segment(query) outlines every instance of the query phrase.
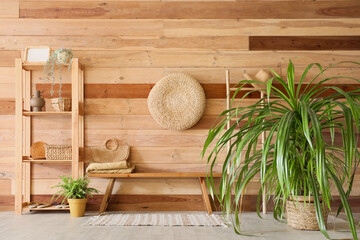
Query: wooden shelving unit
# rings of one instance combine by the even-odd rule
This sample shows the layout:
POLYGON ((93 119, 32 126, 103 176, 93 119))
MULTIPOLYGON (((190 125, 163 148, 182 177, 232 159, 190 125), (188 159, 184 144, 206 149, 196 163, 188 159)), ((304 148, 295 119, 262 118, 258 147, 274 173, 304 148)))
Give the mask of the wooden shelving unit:
POLYGON ((27 208, 31 195, 31 168, 32 164, 71 164, 72 168, 71 174, 74 179, 84 175, 84 164, 83 160, 84 142, 84 72, 77 58, 73 58, 71 67, 72 101, 72 111, 64 112, 53 112, 49 111, 41 112, 31 112, 30 105, 30 100, 32 95, 31 91, 32 87, 31 71, 43 71, 44 64, 34 63, 36 64, 24 64, 20 58, 15 60, 16 92, 16 104, 15 157, 15 176, 16 180, 15 193, 15 213, 20 215, 24 211, 44 211, 53 210, 60 211, 69 209, 61 209, 53 207, 49 207, 40 209, 31 209, 27 208), (58 160, 32 159, 30 156, 30 150, 32 135, 31 122, 32 116, 71 116, 72 136, 72 160, 58 160))

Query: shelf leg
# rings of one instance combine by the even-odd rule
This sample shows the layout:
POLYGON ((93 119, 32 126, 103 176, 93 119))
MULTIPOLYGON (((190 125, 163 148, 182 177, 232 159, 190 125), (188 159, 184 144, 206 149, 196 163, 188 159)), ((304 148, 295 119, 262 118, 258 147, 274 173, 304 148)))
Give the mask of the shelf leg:
POLYGON ((23 143, 22 139, 23 127, 23 118, 22 114, 23 106, 23 79, 22 60, 19 58, 15 60, 16 93, 16 116, 15 121, 16 125, 15 134, 15 180, 16 178, 15 185, 15 214, 22 214, 22 204, 23 170, 22 160, 23 150, 23 143))

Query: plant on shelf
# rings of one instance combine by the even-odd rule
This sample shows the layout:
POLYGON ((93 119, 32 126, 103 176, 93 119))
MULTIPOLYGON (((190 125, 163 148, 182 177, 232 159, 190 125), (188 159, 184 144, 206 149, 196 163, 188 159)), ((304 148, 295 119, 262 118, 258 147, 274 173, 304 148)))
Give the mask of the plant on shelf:
MULTIPOLYGON (((349 85, 346 92, 339 86, 327 83, 338 79, 352 81, 358 85, 360 81, 351 77, 337 76, 320 79, 329 69, 344 63, 358 65, 354 62, 342 62, 323 69, 319 63, 308 64, 297 83, 295 79, 295 71, 293 63, 290 59, 287 70, 287 80, 283 80, 275 71, 271 70, 274 76, 265 83, 252 80, 243 80, 238 83, 232 101, 231 108, 221 113, 219 117, 219 122, 210 129, 203 148, 202 157, 209 151, 207 161, 210 166, 210 172, 207 180, 211 195, 218 198, 224 213, 228 217, 234 213, 233 222, 235 232, 240 233, 240 225, 241 199, 250 181, 260 178, 261 186, 258 193, 257 210, 259 216, 261 197, 264 193, 267 201, 273 200, 274 204, 273 217, 278 220, 284 219, 286 206, 308 208, 312 206, 315 210, 315 223, 323 234, 329 238, 326 228, 326 212, 331 211, 330 204, 334 195, 340 195, 341 203, 337 213, 344 209, 354 239, 358 239, 351 209, 348 200, 352 187, 356 169, 359 163, 358 138, 360 114, 360 88, 349 85), (259 90, 266 91, 266 96, 250 106, 240 105, 243 99, 251 93, 259 90), (239 100, 240 104, 235 106, 234 98, 244 86, 253 83, 263 84, 264 88, 248 92, 239 100), (223 164, 222 171, 223 175, 218 188, 214 183, 213 172, 217 163, 223 164), (312 68, 318 69, 319 73, 308 81, 306 77, 312 68), (265 132, 265 139, 262 146, 260 139, 265 132), (230 120, 230 129, 225 128, 230 120), (229 151, 225 148, 230 141, 229 151), (224 150, 226 156, 220 156, 224 150)), ((289 224, 290 213, 288 209, 287 218, 289 224)))
POLYGON ((87 176, 78 178, 79 179, 74 179, 71 177, 65 176, 61 176, 62 183, 52 187, 53 188, 61 188, 58 192, 53 195, 52 200, 56 197, 56 201, 61 197, 63 197, 62 204, 67 200, 70 206, 70 210, 71 216, 76 217, 80 217, 84 215, 87 201, 87 196, 93 197, 92 193, 96 193, 100 192, 97 189, 88 187, 89 183, 87 176))
POLYGON ((46 63, 44 67, 44 79, 48 82, 50 82, 50 77, 51 79, 51 89, 50 93, 52 97, 54 93, 55 77, 55 69, 57 66, 58 72, 59 84, 59 88, 58 92, 59 94, 59 98, 61 98, 62 90, 62 66, 67 65, 68 65, 68 72, 69 70, 70 72, 73 55, 71 49, 63 48, 62 46, 62 48, 55 50, 49 58, 46 63))

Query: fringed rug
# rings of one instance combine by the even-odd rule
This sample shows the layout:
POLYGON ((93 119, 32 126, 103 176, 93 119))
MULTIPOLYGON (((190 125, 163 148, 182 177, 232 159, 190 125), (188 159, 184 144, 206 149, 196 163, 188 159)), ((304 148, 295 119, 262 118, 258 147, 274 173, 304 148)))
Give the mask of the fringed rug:
POLYGON ((206 214, 184 214, 186 213, 178 214, 179 213, 159 214, 148 213, 144 214, 108 214, 96 216, 93 217, 88 220, 85 225, 94 226, 200 226, 207 227, 226 226, 223 220, 221 215, 215 214, 210 215, 206 214))

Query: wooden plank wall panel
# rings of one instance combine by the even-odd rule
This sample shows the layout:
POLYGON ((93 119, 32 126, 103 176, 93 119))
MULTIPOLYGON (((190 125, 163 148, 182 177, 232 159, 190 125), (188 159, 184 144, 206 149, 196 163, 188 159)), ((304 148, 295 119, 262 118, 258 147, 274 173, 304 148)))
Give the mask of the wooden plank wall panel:
POLYGON ((12 36, 0 37, 0 46, 6 46, 7 49, 23 49, 27 46, 34 45, 50 45, 59 48, 63 45, 70 47, 75 50, 114 50, 112 49, 123 50, 139 49, 143 50, 164 49, 193 49, 197 50, 201 49, 212 50, 237 50, 235 49, 248 50, 248 36, 226 36, 222 37, 218 36, 208 36, 172 37, 168 37, 162 36, 145 38, 141 37, 136 38, 116 37, 102 37, 101 39, 97 36, 81 36, 67 37, 37 36, 19 36, 18 41, 14 42, 12 36))
MULTIPOLYGON (((201 159, 200 154, 208 130, 226 106, 224 97, 225 69, 230 69, 231 84, 243 79, 244 72, 254 76, 261 68, 271 68, 285 77, 289 57, 294 61, 296 68, 295 76, 298 80, 306 66, 312 62, 318 62, 326 66, 342 61, 359 61, 360 11, 360 2, 355 0, 298 1, 294 0, 211 0, 207 1, 161 0, 124 0, 90 1, 22 0, 18 1, 2 0, 0 6, 0 190, 0 211, 13 208, 14 180, 14 107, 15 88, 14 58, 18 58, 26 46, 49 45, 54 49, 64 46, 72 49, 85 68, 85 164, 93 160, 89 147, 102 144, 107 138, 115 137, 122 143, 131 145, 130 162, 136 164, 138 172, 191 171, 206 171, 206 160, 201 159), (207 106, 203 118, 191 129, 180 132, 169 131, 159 126, 151 116, 147 107, 147 95, 155 83, 168 73, 185 72, 195 77, 204 87, 207 98, 207 106)), ((110 205, 111 210, 203 210, 198 182, 194 179, 177 180, 173 179, 117 181, 114 190, 117 194, 110 205)), ((51 144, 69 144, 71 140, 70 124, 68 117, 33 117, 33 141, 45 141, 51 144)), ((69 174, 69 166, 39 164, 32 168, 33 183, 32 188, 33 200, 46 201, 54 190, 49 188, 58 183, 58 176, 69 174)), ((344 64, 329 71, 322 77, 348 75, 360 78, 360 68, 344 64)), ((44 84, 42 70, 32 73, 34 91, 37 87, 46 98, 46 108, 50 110, 48 85, 44 84)), ((246 209, 253 210, 251 204, 258 189, 258 183, 252 181, 245 199, 246 209)), ((68 87, 70 73, 63 72, 64 96, 71 93, 68 87)), ((360 174, 357 174, 353 194, 357 200, 360 195, 360 174)), ((106 179, 93 179, 92 185, 102 190, 106 188, 106 179)), ((90 203, 91 209, 98 209, 100 196, 96 196, 95 200, 90 203)), ((350 83, 348 79, 333 79, 331 83, 350 83)), ((254 97, 241 102, 242 106, 254 103, 254 97)), ((316 70, 310 70, 308 81, 317 74, 316 70)))
POLYGON ((330 36, 310 37, 288 36, 251 36, 249 39, 249 49, 252 50, 316 50, 360 50, 360 36, 330 36))
POLYGON ((0 18, 18 18, 19 16, 19 0, 1 0, 0 3, 0 18))
MULTIPOLYGON (((313 19, 309 20, 299 19, 183 19, 179 20, 175 19, 113 19, 109 20, 103 19, 49 19, 45 20, 41 19, 0 19, 0 34, 4 39, 5 43, 13 47, 16 43, 6 42, 6 36, 15 36, 19 37, 19 50, 25 39, 18 36, 27 36, 31 43, 31 36, 39 40, 38 36, 44 37, 54 44, 54 48, 61 46, 63 40, 67 42, 66 38, 75 37, 84 37, 84 38, 97 36, 118 37, 136 37, 140 38, 159 37, 163 36, 168 37, 178 37, 182 38, 186 37, 203 36, 313 36, 352 36, 360 34, 360 18, 334 18, 330 19, 313 19), (57 36, 57 38, 49 39, 48 36, 57 36)), ((102 38, 96 39, 99 44, 102 38)), ((5 44, 1 48, 8 48, 5 44)), ((74 47, 73 43, 69 46, 74 47)))
POLYGON ((72 18, 76 19, 81 18, 110 18, 115 19, 119 18, 128 19, 160 19, 164 18, 179 19, 232 19, 236 18, 251 19, 263 19, 286 18, 290 19, 303 18, 315 19, 320 18, 347 17, 359 17, 360 13, 360 3, 356 0, 352 1, 345 1, 340 4, 336 1, 316 2, 308 2, 305 4, 301 2, 219 2, 208 2, 205 4, 201 2, 188 2, 185 4, 181 2, 91 2, 38 2, 34 1, 30 2, 22 2, 20 5, 20 18, 72 18))

